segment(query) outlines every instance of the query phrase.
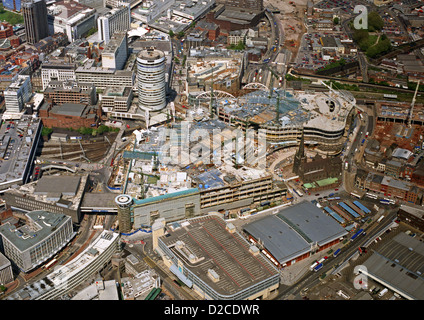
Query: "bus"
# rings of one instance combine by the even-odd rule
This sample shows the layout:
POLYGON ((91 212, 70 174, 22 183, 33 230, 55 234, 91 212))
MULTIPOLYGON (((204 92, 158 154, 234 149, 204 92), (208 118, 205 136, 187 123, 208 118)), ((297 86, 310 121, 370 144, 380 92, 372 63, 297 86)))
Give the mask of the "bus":
POLYGON ((304 196, 303 195, 301 192, 296 189, 293 188, 293 191, 300 197, 304 196))
POLYGON ((323 264, 321 263, 319 264, 314 268, 314 272, 316 272, 320 270, 323 266, 323 264))
POLYGON ((326 256, 322 258, 317 262, 320 263, 321 263, 325 261, 328 257, 326 256))
POLYGON ((310 270, 313 271, 315 267, 319 264, 316 260, 310 267, 310 270))
POLYGON ((377 195, 370 193, 367 192, 365 196, 372 199, 376 199, 379 197, 377 195))
POLYGON ((44 269, 48 269, 52 267, 53 265, 57 263, 57 259, 53 258, 55 259, 53 259, 48 263, 45 265, 44 264, 44 269))
POLYGON ((356 193, 352 192, 351 191, 351 195, 356 198, 359 199, 361 199, 361 196, 356 193))
POLYGON ((351 241, 353 241, 361 234, 363 234, 361 233, 365 230, 361 229, 355 233, 351 238, 351 241))
POLYGON ((385 199, 380 199, 380 203, 385 204, 394 204, 396 203, 395 200, 391 199, 383 198, 385 199))
POLYGON ((382 215, 377 221, 377 223, 381 222, 381 221, 384 217, 384 215, 382 215))
POLYGON ((333 255, 335 258, 341 251, 340 247, 339 249, 336 250, 333 255))

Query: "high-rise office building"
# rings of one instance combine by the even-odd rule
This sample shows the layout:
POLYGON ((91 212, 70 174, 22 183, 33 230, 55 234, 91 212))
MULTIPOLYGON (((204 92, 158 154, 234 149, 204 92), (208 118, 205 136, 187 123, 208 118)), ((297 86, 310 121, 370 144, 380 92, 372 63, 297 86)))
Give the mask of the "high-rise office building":
POLYGON ((122 70, 124 67, 128 57, 128 39, 126 31, 117 31, 110 40, 106 47, 104 49, 101 55, 102 57, 102 64, 103 68, 110 68, 118 70, 122 70))
POLYGON ((26 36, 26 39, 29 44, 34 44, 41 40, 49 35, 48 30, 47 11, 46 2, 43 0, 26 0, 22 2, 22 12, 24 20, 26 36))
POLYGON ((19 113, 23 110, 25 103, 29 101, 32 95, 32 88, 30 78, 30 76, 22 75, 18 75, 17 77, 4 92, 4 96, 6 108, 6 111, 12 113, 19 113))
POLYGON ((100 16, 97 21, 99 38, 99 41, 103 41, 107 44, 110 40, 114 33, 118 31, 127 31, 130 27, 130 8, 129 4, 123 4, 121 7, 114 8, 109 11, 104 15, 100 16))
POLYGON ((166 60, 164 52, 153 48, 147 48, 147 49, 140 51, 137 57, 137 75, 138 91, 139 107, 144 110, 153 111, 158 111, 162 109, 166 106, 166 93, 165 70, 165 66, 166 60))
POLYGON ((131 219, 131 205, 133 201, 131 196, 124 194, 123 194, 116 197, 115 200, 116 205, 117 205, 119 228, 120 233, 126 233, 130 232, 132 228, 131 219))
POLYGON ((2 0, 2 5, 3 3, 4 8, 14 11, 21 11, 21 0, 2 0))

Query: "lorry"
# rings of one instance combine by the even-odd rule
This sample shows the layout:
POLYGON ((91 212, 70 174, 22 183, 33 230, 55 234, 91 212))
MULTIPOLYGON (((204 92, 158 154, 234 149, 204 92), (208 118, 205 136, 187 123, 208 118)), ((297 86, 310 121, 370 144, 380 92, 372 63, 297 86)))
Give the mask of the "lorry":
POLYGON ((379 292, 378 296, 381 298, 382 297, 389 291, 387 290, 389 289, 385 288, 380 292, 379 292))

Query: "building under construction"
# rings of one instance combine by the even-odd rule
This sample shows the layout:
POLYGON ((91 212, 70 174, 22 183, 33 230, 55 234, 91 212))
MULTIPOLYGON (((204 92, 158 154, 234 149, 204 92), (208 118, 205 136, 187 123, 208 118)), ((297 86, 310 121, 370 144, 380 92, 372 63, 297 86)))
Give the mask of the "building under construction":
POLYGON ((323 152, 338 153, 342 148, 351 119, 352 113, 356 104, 355 98, 349 92, 336 91, 330 88, 330 92, 310 93, 302 92, 290 93, 285 90, 267 90, 259 88, 236 98, 212 93, 199 95, 198 104, 210 109, 209 113, 231 126, 239 126, 243 128, 251 127, 265 130, 267 142, 275 147, 298 146, 302 132, 305 137, 305 144, 315 147, 323 152))

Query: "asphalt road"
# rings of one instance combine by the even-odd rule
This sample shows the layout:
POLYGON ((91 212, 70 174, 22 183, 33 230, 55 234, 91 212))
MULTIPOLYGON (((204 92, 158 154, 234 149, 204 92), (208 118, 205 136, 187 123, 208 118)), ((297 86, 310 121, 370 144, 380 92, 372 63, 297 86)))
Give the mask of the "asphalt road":
POLYGON ((358 249, 358 247, 362 247, 369 242, 373 241, 379 234, 391 224, 396 215, 396 211, 393 211, 388 214, 385 217, 379 224, 374 223, 367 227, 362 226, 367 235, 360 236, 352 242, 343 247, 340 253, 337 257, 331 257, 324 263, 324 267, 320 270, 316 272, 312 272, 308 271, 297 283, 296 285, 291 287, 283 286, 280 287, 280 291, 274 300, 285 300, 289 297, 294 297, 294 299, 301 299, 301 291, 307 288, 312 288, 320 283, 319 279, 323 274, 327 274, 336 267, 342 265, 346 260, 351 258, 358 249))

